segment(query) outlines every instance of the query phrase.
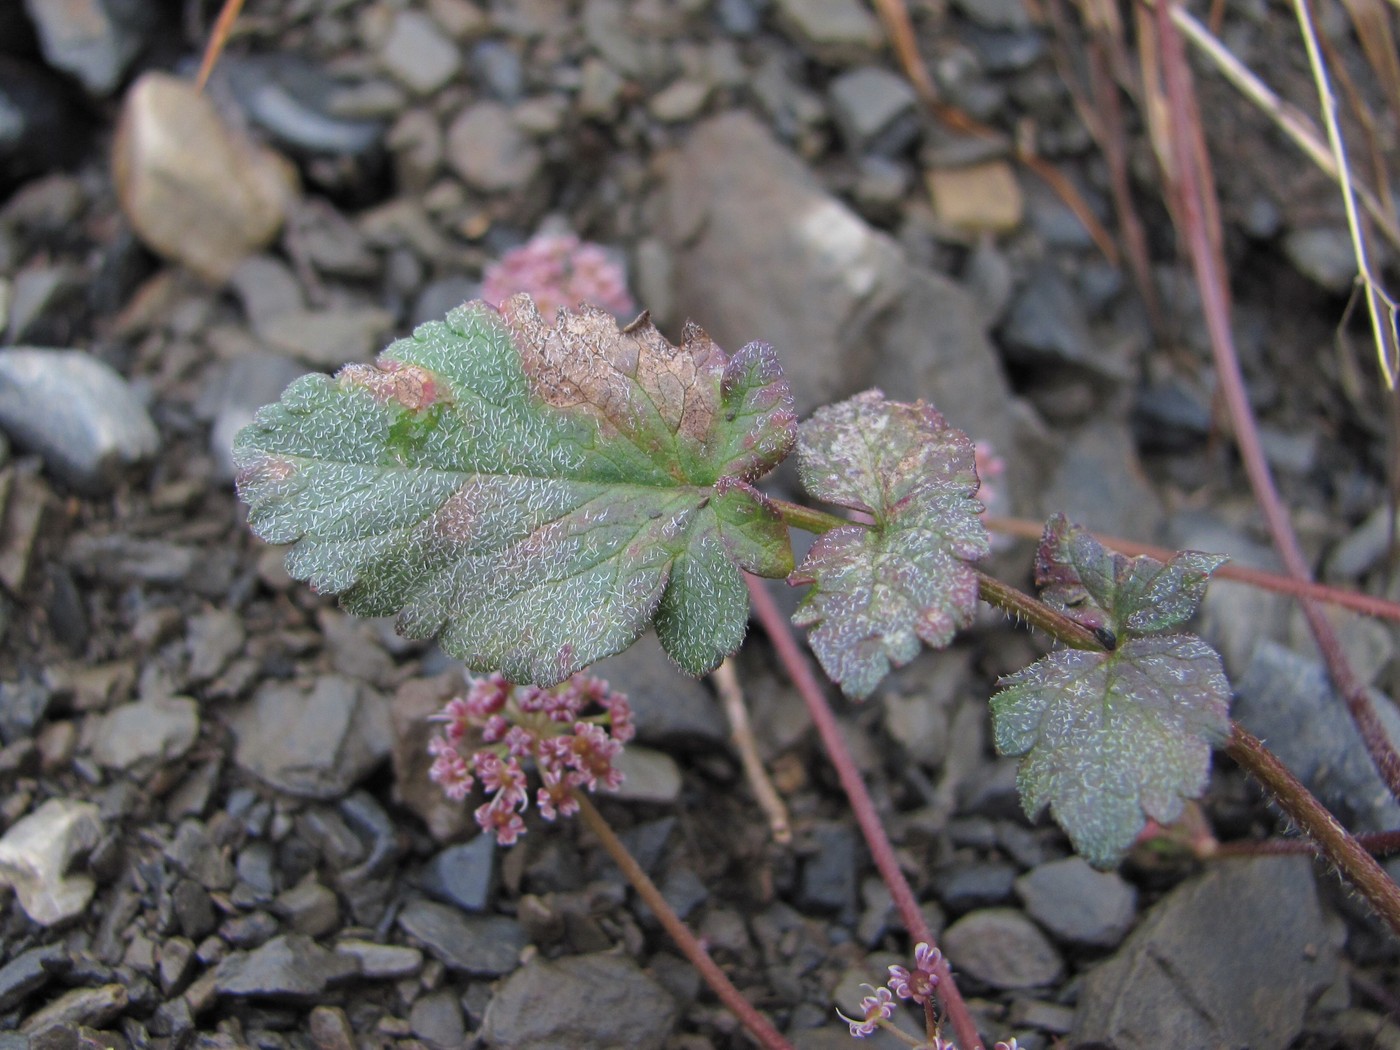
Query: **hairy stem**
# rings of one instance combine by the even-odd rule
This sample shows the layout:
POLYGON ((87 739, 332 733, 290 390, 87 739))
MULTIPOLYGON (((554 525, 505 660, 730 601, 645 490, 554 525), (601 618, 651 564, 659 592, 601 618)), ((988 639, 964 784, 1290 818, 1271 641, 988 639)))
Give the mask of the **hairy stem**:
POLYGON ((1031 626, 1042 630, 1069 647, 1083 650, 1103 651, 1105 644, 1089 630, 1038 600, 1005 583, 978 570, 980 597, 989 604, 1023 620, 1031 626))
MULTIPOLYGON (((1324 602, 1375 617, 1400 621, 1400 604, 1383 598, 1256 569, 1226 563, 1215 570, 1211 579, 1224 579, 1245 583, 1261 589, 1324 602)), ((1095 530, 1092 534, 1106 547, 1131 556, 1146 555, 1165 562, 1178 552, 1164 548, 1102 533, 1095 530)), ((984 523, 989 530, 1003 534, 1038 541, 1043 534, 1044 524, 1032 520, 984 515, 984 523)))
MULTIPOLYGON (((753 609, 805 703, 853 811, 878 870, 899 911, 907 931, 914 940, 937 946, 913 891, 903 873, 872 798, 865 785, 822 688, 783 616, 761 580, 748 576, 747 580, 753 609)), ((940 958, 936 971, 939 980, 937 992, 962 1050, 979 1050, 983 1046, 974 1021, 956 985, 946 959, 940 958)))
POLYGON ((1293 822, 1317 844, 1322 853, 1363 895, 1396 935, 1400 937, 1400 890, 1370 854, 1260 741, 1237 723, 1233 723, 1226 751, 1233 760, 1262 783, 1293 822))
POLYGON ((769 497, 769 501, 774 505, 790 528, 798 528, 811 533, 820 534, 839 528, 855 525, 864 526, 864 522, 850 520, 833 514, 790 501, 769 497))
MULTIPOLYGON (((1181 159, 1176 168, 1179 213, 1193 265, 1221 389, 1227 405, 1240 455, 1274 542, 1291 577, 1310 582, 1310 572, 1285 507, 1276 488, 1258 436, 1231 332, 1229 292, 1220 239, 1219 217, 1193 89, 1182 42, 1169 11, 1174 0, 1164 0, 1156 7, 1156 23, 1161 45, 1163 78, 1168 99, 1173 152, 1181 159)), ((1332 624, 1318 604, 1304 598, 1302 608, 1335 686, 1344 699, 1372 760, 1392 795, 1400 800, 1400 756, 1392 746, 1363 684, 1356 678, 1332 624)))
MULTIPOLYGON (((1208 857, 1216 858, 1305 853, 1320 854, 1320 847, 1314 842, 1305 840, 1272 838, 1260 841, 1241 841, 1217 844, 1209 852, 1208 857)), ((1384 856, 1400 852, 1400 830, 1353 835, 1361 847, 1374 856, 1384 856)))
POLYGON ((791 1045, 756 1008, 745 999, 667 902, 658 888, 627 849, 606 820, 586 795, 580 792, 574 795, 579 803, 581 818, 660 922, 677 946, 698 971, 723 1004, 731 1010, 757 1042, 768 1050, 794 1050, 791 1045))

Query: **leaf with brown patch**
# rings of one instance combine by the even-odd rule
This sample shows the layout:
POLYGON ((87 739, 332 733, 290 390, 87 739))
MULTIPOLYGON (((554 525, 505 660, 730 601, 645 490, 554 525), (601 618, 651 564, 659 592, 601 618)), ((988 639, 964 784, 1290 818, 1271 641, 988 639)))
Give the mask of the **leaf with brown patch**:
POLYGON ((753 342, 730 358, 692 324, 677 348, 646 320, 620 331, 612 316, 586 306, 546 327, 528 296, 515 296, 497 309, 474 302, 390 345, 375 366, 349 365, 336 377, 304 376, 236 438, 239 487, 255 531, 270 542, 293 543, 288 570, 366 616, 397 614, 401 631, 415 638, 438 636, 444 649, 478 671, 501 670, 514 679, 548 685, 632 643, 653 620, 666 651, 689 673, 704 674, 738 646, 747 620, 747 596, 740 570, 781 578, 793 567, 786 529, 777 511, 751 484, 785 457, 796 436, 791 396, 771 347, 753 342))

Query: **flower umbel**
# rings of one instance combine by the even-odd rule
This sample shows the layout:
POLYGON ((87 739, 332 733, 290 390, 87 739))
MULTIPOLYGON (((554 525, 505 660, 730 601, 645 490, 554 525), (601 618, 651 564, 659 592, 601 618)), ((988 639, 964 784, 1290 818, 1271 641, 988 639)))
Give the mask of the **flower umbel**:
POLYGON ((623 269, 601 246, 586 242, 571 234, 540 234, 524 244, 505 253, 501 260, 488 268, 483 276, 482 297, 496 307, 516 292, 528 292, 534 299, 542 318, 551 325, 560 309, 569 309, 586 300, 617 315, 631 315, 637 310, 628 290, 623 269))
POLYGON ((895 995, 902 999, 910 999, 919 1004, 925 1004, 929 1001, 939 980, 934 971, 942 957, 940 951, 921 941, 915 948, 915 968, 910 970, 898 965, 890 965, 888 984, 895 995))
POLYGON ((895 1002, 889 990, 883 987, 877 988, 867 984, 861 987, 870 989, 870 994, 861 999, 860 1006, 864 1016, 860 1019, 852 1018, 837 1010, 838 1015, 849 1024, 851 1035, 856 1038, 863 1038, 874 1033, 880 1023, 892 1017, 895 1009, 895 1002))
POLYGON ((502 845, 511 845, 526 831, 522 814, 531 801, 526 768, 535 768, 542 783, 536 794, 537 806, 546 821, 578 811, 577 790, 618 789, 624 776, 614 763, 623 746, 635 733, 626 696, 612 691, 606 682, 581 673, 550 689, 514 685, 498 674, 470 681, 465 695, 452 698, 433 719, 444 726, 429 742, 428 749, 434 760, 428 775, 454 800, 463 800, 479 783, 489 800, 474 811, 478 824, 502 845))

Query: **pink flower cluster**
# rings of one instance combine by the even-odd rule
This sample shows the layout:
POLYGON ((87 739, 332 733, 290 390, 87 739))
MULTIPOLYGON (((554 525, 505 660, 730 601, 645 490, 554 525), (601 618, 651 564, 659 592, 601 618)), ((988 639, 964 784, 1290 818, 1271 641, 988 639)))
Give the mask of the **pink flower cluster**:
POLYGON ((578 811, 578 788, 617 790, 624 776, 613 763, 625 744, 636 734, 626 696, 612 691, 607 682, 581 673, 550 689, 516 685, 497 674, 471 681, 465 694, 451 699, 433 719, 445 725, 429 742, 429 751, 434 759, 429 775, 452 800, 463 800, 478 782, 490 798, 474 812, 478 824, 502 845, 511 845, 526 831, 521 813, 530 806, 526 766, 536 769, 541 783, 536 792, 536 804, 546 821, 578 811))
POLYGON ((584 242, 572 234, 542 234, 505 253, 501 260, 488 267, 483 278, 482 297, 493 306, 498 306, 513 294, 524 292, 530 294, 546 323, 552 323, 560 309, 572 309, 581 302, 589 302, 619 316, 629 317, 636 312, 636 306, 627 289, 623 270, 600 245, 584 242))
MULTIPOLYGON (((898 964, 889 966, 888 988, 865 985, 872 993, 861 1000, 863 1017, 859 1019, 848 1017, 838 1010, 838 1015, 849 1024, 851 1035, 857 1038, 869 1036, 885 1021, 892 1017, 895 1009, 895 998, 910 1000, 921 1005, 928 1003, 939 980, 934 971, 941 959, 941 952, 923 941, 915 946, 915 968, 911 970, 898 964)), ((942 1050, 941 1039, 934 1050, 942 1050)))

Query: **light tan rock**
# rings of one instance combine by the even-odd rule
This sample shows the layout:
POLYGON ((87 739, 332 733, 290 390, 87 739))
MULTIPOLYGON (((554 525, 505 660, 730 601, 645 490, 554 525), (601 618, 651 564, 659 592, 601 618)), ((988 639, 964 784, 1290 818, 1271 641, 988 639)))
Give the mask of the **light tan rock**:
POLYGON ((996 160, 963 167, 928 171, 926 178, 936 215, 946 224, 970 233, 1006 233, 1020 226, 1024 212, 1024 200, 1014 172, 1006 161, 996 160))
POLYGON ((147 73, 134 84, 126 97, 113 148, 113 170, 120 205, 141 239, 158 254, 184 265, 211 283, 223 283, 243 258, 269 244, 278 232, 296 192, 296 176, 289 163, 274 152, 253 143, 225 125, 210 102, 185 81, 162 73, 147 73))

